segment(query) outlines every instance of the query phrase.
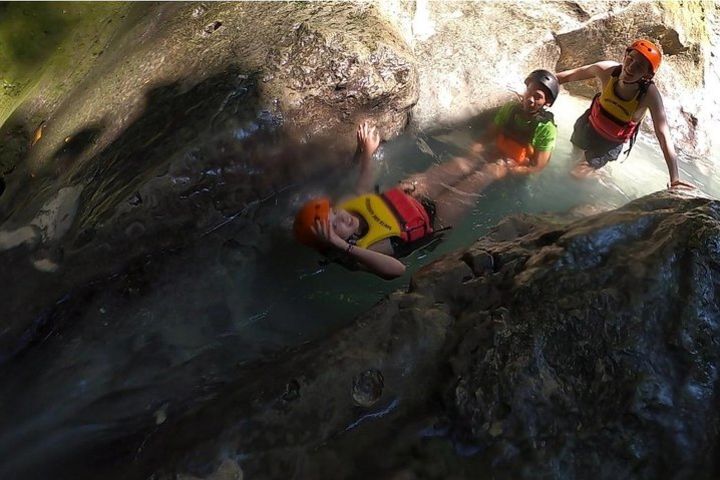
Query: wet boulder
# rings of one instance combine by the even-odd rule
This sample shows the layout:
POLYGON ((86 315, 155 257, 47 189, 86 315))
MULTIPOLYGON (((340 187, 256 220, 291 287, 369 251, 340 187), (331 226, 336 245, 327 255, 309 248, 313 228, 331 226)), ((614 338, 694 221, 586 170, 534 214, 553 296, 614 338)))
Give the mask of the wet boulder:
MULTIPOLYGON (((332 8, 320 7, 293 7, 291 11, 274 13, 278 18, 288 14, 296 22, 271 44, 263 71, 262 95, 277 102, 277 106, 287 120, 287 124, 305 138, 328 132, 347 132, 363 117, 372 119, 378 126, 384 138, 390 138, 402 132, 409 121, 409 115, 417 100, 418 89, 415 59, 410 49, 389 23, 382 19, 375 8, 369 5, 334 4, 332 8)), ((284 4, 280 9, 289 9, 284 4)))
POLYGON ((542 230, 501 246, 488 239, 479 241, 468 253, 489 251, 500 259, 520 250, 523 267, 508 278, 502 306, 490 310, 483 322, 460 321, 462 338, 450 360, 457 383, 445 393, 460 438, 489 448, 495 464, 511 470, 518 478, 538 475, 606 478, 713 477, 717 475, 716 452, 718 437, 718 362, 720 358, 720 317, 717 305, 720 216, 717 202, 704 199, 680 199, 667 194, 658 194, 635 201, 620 209, 581 220, 567 227, 542 230))

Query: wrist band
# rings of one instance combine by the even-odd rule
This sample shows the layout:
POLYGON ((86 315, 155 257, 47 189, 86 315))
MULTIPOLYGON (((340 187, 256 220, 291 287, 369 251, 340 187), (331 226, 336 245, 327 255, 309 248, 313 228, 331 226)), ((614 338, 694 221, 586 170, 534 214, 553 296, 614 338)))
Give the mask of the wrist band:
POLYGON ((349 254, 352 250, 354 246, 352 243, 348 243, 348 245, 345 252, 347 254, 349 254))

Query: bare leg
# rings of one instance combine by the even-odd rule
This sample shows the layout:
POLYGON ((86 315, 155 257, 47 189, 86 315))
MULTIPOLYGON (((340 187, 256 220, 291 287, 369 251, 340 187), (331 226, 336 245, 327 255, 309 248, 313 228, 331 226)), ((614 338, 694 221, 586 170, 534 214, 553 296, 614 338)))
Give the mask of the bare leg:
POLYGON ((585 158, 585 151, 573 145, 573 149, 571 153, 571 162, 575 164, 570 173, 573 178, 581 180, 584 179, 598 176, 598 171, 588 164, 585 158))
POLYGON ((441 225, 448 226, 456 224, 476 203, 481 191, 495 181, 502 178, 507 175, 508 170, 504 163, 497 162, 485 165, 484 167, 467 176, 461 181, 444 191, 437 197, 432 197, 436 203, 438 219, 441 225))
POLYGON ((478 155, 474 157, 456 157, 448 161, 432 166, 423 173, 415 174, 400 182, 402 188, 412 193, 417 196, 425 196, 431 198, 435 198, 440 195, 446 190, 448 186, 453 186, 477 170, 486 160, 481 156, 478 155))

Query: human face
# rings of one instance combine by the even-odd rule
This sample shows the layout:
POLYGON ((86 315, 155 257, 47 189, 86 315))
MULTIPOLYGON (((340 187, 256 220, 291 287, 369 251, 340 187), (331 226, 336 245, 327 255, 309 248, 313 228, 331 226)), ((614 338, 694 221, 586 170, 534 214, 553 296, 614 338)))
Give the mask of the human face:
POLYGON ((650 62, 641 54, 635 50, 631 50, 625 54, 623 61, 621 74, 620 74, 619 79, 625 83, 632 83, 640 81, 644 77, 652 76, 652 68, 650 62))
POLYGON ((530 81, 523 95, 522 105, 524 110, 529 113, 537 113, 547 104, 548 100, 544 90, 538 83, 530 81))
POLYGON ((329 215, 329 222, 335 233, 344 240, 346 240, 359 230, 359 219, 345 210, 338 208, 333 208, 329 215))

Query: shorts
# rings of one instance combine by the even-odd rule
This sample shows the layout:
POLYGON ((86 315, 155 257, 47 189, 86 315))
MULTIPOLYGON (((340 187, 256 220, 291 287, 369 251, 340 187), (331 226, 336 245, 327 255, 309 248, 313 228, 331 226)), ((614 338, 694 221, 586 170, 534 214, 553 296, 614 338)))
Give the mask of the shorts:
POLYGON ((617 160, 621 154, 624 143, 613 142, 602 137, 597 133, 589 121, 590 108, 584 114, 579 117, 575 123, 571 139, 572 144, 585 151, 585 160, 592 168, 597 169, 601 168, 611 161, 617 160))

